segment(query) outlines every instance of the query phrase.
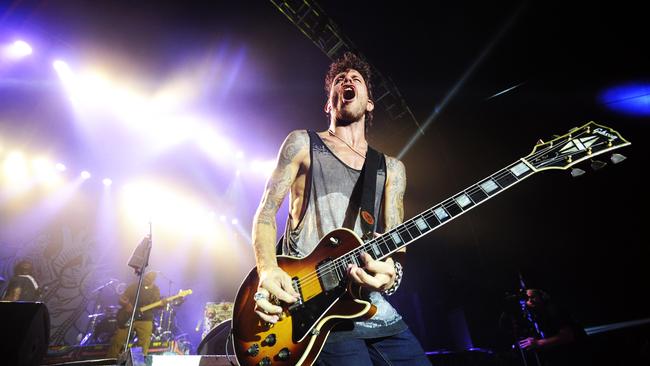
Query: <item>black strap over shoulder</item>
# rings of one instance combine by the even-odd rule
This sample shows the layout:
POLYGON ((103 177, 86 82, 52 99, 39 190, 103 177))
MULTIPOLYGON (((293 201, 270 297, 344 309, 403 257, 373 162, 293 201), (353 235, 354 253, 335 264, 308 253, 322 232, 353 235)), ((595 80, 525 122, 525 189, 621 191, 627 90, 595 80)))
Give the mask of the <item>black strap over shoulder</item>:
POLYGON ((385 156, 368 145, 365 162, 362 170, 363 180, 363 186, 361 199, 360 212, 361 219, 360 221, 363 232, 363 239, 368 240, 373 238, 376 225, 375 212, 374 213, 377 179, 377 174, 380 167, 385 167, 385 156))

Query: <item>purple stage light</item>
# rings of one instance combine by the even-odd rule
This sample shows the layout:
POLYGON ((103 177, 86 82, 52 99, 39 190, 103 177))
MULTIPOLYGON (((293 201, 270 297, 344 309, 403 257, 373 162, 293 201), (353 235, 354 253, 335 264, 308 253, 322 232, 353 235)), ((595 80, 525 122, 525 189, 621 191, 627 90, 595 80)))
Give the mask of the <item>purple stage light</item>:
POLYGON ((85 180, 85 179, 89 179, 91 176, 90 172, 89 172, 85 170, 80 173, 81 178, 85 180))
POLYGON ((59 76, 61 80, 65 81, 69 81, 71 78, 72 72, 69 66, 65 61, 59 60, 55 60, 52 64, 55 70, 59 76))
POLYGON ((33 51, 30 45, 24 41, 20 40, 16 40, 12 45, 8 47, 8 54, 13 58, 21 58, 30 55, 33 51))
POLYGON ((631 116, 636 117, 646 117, 650 116, 650 83, 646 82, 635 82, 616 86, 608 89, 600 95, 600 101, 611 110, 631 116))
POLYGON ((102 181, 103 185, 108 187, 109 186, 112 184, 112 180, 109 178, 104 178, 102 181))

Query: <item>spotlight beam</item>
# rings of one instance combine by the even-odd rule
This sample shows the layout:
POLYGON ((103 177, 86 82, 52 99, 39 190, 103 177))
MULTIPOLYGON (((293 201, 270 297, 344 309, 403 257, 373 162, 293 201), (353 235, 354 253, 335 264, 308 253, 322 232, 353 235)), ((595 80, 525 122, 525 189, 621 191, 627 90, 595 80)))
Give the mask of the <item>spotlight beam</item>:
POLYGON ((423 135, 423 131, 427 129, 436 119, 438 115, 442 112, 449 102, 458 92, 464 85, 467 80, 488 55, 497 43, 515 22, 527 3, 524 2, 507 21, 492 40, 490 41, 477 58, 470 66, 447 94, 439 105, 434 108, 434 109, 422 126, 420 130, 416 132, 402 149, 396 158, 401 159, 419 139, 423 135))

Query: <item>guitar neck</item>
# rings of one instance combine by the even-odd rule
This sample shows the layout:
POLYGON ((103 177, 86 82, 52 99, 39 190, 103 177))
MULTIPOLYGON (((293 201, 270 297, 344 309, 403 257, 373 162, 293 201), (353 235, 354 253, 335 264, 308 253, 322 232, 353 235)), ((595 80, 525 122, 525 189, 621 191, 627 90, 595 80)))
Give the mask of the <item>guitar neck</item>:
POLYGON ((182 297, 182 295, 175 295, 162 300, 158 301, 142 307, 139 309, 141 313, 142 312, 147 311, 160 306, 164 304, 164 301, 171 301, 177 298, 182 297))
POLYGON ((162 305, 163 303, 163 301, 161 300, 159 301, 158 301, 142 307, 139 309, 141 313, 152 309, 162 305))
POLYGON ((535 173, 536 169, 522 158, 447 199, 397 226, 378 237, 368 241, 355 250, 344 255, 346 262, 361 264, 360 253, 364 251, 375 259, 382 260, 423 236, 439 228, 468 211, 490 199, 535 173))

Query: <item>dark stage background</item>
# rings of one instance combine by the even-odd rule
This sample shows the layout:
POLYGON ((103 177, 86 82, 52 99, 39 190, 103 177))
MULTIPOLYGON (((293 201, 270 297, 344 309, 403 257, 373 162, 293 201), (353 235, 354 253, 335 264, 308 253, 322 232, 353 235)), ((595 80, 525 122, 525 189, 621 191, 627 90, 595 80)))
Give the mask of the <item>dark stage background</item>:
MULTIPOLYGON (((573 5, 520 1, 431 3, 355 2, 321 1, 324 10, 372 64, 393 81, 421 125, 434 116, 422 135, 402 157, 407 169, 406 217, 411 217, 529 153, 538 139, 546 139, 592 120, 617 130, 633 144, 621 152, 629 158, 624 163, 571 179, 569 172, 542 172, 410 246, 404 286, 392 299, 427 350, 497 347, 497 325, 506 292, 516 291, 520 272, 529 286, 545 289, 586 327, 650 317, 644 297, 650 275, 648 242, 643 228, 649 196, 642 175, 649 162, 645 139, 650 115, 631 115, 613 109, 600 96, 611 87, 643 82, 648 93, 647 14, 627 3, 573 5), (519 86, 492 98, 497 92, 519 86)), ((165 273, 157 279, 164 292, 192 287, 194 293, 179 312, 179 322, 196 345, 200 335, 194 329, 206 301, 229 301, 253 262, 249 239, 252 218, 265 180, 243 171, 235 176, 232 166, 211 159, 187 142, 162 151, 114 130, 106 114, 80 116, 68 101, 51 66, 51 59, 66 58, 77 67, 94 61, 120 81, 136 83, 141 90, 156 91, 178 79, 184 87, 199 94, 185 106, 208 117, 221 134, 240 145, 248 157, 273 158, 286 133, 297 128, 325 129, 323 78, 330 60, 269 2, 205 2, 23 1, 4 4, 0 10, 0 35, 4 44, 18 37, 30 37, 35 51, 27 63, 0 68, 0 146, 18 146, 27 151, 45 151, 65 161, 70 175, 85 168, 114 179, 113 189, 144 171, 173 182, 206 206, 238 219, 237 229, 222 229, 209 238, 167 232, 174 224, 154 225, 152 268, 165 273)), ((4 278, 19 256, 33 258, 41 265, 43 281, 48 280, 58 343, 73 343, 95 301, 92 290, 112 277, 126 283, 134 279, 125 264, 134 246, 148 233, 147 220, 135 222, 96 184, 80 187, 52 208, 43 191, 26 200, 13 200, 6 194, 0 202, 0 240, 4 278)), ((378 111, 370 135, 371 144, 395 157, 418 131, 411 119, 390 120, 385 112, 378 111)), ((280 229, 286 217, 286 208, 278 215, 280 229)), ((144 133, 153 135, 158 127, 154 122, 144 133)))

